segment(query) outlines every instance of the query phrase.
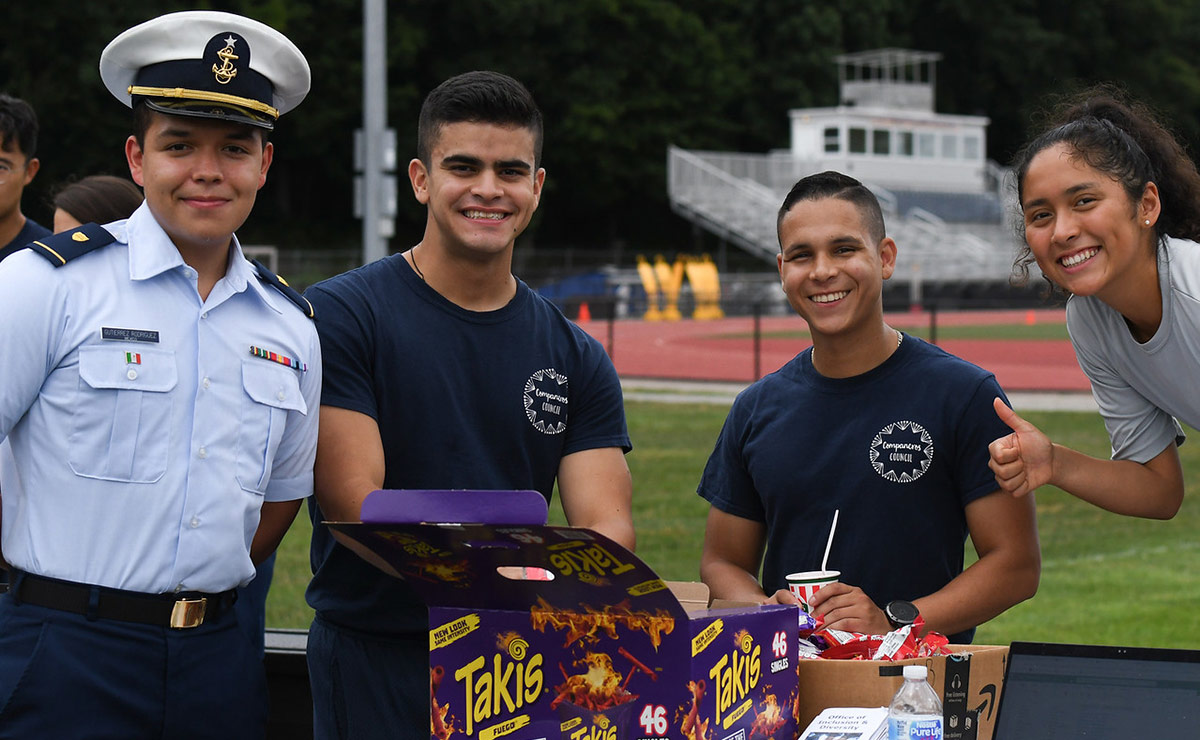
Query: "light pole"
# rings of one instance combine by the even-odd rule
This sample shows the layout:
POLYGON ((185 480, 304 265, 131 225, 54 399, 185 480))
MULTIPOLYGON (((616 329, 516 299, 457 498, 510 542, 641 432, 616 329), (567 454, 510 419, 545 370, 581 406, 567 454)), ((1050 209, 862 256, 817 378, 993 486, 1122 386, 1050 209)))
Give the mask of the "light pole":
POLYGON ((396 143, 395 130, 386 128, 386 0, 363 0, 363 128, 355 134, 355 193, 356 215, 362 218, 362 259, 365 264, 387 256, 387 239, 394 235, 394 221, 397 207, 396 170, 396 143))

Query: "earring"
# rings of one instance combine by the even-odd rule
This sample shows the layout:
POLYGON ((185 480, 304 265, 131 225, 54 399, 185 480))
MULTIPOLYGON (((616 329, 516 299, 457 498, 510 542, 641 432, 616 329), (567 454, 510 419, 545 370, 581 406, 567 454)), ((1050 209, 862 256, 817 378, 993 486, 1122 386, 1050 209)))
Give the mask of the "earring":
POLYGON ((1147 218, 1144 222, 1146 226, 1150 226, 1151 225, 1151 221, 1148 219, 1147 218))

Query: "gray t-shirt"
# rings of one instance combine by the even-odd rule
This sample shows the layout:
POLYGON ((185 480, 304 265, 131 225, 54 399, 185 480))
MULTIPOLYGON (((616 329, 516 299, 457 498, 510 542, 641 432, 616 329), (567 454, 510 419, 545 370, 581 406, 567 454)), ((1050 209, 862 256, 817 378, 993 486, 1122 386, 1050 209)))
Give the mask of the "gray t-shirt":
POLYGON ((1081 367, 1089 378, 1110 438, 1113 458, 1145 463, 1159 454, 1171 443, 1182 444, 1186 436, 1175 417, 1193 427, 1200 427, 1200 310, 1200 243, 1168 237, 1158 251, 1158 269, 1163 306, 1161 323, 1153 338, 1140 344, 1132 336, 1121 314, 1093 296, 1073 296, 1067 303, 1067 326, 1081 367))

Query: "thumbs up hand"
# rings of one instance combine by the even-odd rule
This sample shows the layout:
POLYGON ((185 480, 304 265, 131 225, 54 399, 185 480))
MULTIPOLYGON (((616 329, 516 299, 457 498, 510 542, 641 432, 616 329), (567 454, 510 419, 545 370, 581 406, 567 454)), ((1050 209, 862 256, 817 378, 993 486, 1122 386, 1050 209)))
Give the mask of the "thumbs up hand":
POLYGON ((989 446, 990 459, 989 465, 1000 488, 1017 496, 1022 496, 1049 482, 1053 468, 1053 446, 1048 437, 1033 425, 1019 416, 1000 399, 996 398, 993 403, 997 416, 1014 431, 992 442, 989 446))

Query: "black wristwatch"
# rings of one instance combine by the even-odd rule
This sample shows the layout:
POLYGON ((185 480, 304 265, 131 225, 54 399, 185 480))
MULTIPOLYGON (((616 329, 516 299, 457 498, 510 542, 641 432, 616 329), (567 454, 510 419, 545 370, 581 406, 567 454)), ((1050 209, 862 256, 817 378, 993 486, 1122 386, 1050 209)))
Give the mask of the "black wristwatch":
POLYGON ((913 602, 902 600, 893 600, 886 605, 883 610, 887 619, 893 628, 899 628, 913 624, 919 614, 919 610, 913 602))

